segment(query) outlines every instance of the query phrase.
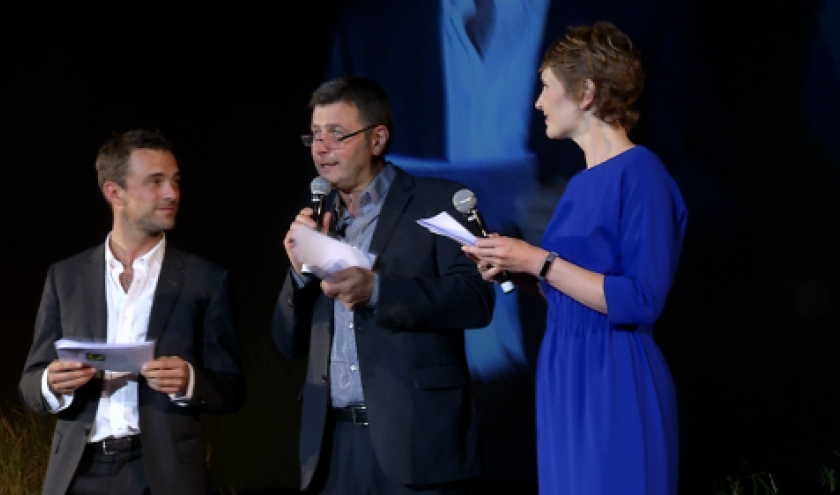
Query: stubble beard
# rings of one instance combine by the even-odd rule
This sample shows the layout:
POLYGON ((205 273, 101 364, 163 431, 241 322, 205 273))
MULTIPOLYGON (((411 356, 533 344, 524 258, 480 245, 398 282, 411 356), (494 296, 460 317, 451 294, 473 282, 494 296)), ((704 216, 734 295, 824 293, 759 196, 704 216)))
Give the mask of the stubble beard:
POLYGON ((137 219, 135 223, 137 229, 150 235, 151 236, 157 236, 162 233, 173 229, 176 222, 177 208, 176 206, 176 211, 171 217, 165 218, 155 217, 155 209, 137 219))

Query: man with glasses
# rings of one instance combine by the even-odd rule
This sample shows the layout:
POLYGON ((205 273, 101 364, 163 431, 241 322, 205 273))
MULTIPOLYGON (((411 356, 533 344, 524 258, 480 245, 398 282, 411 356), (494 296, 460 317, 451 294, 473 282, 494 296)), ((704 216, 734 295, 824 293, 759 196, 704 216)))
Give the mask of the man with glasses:
POLYGON ((325 83, 311 95, 311 134, 303 136, 303 143, 310 147, 317 172, 337 190, 322 226, 315 223, 311 208, 303 208, 294 222, 341 238, 347 243, 377 256, 373 269, 347 268, 322 281, 303 273, 295 251, 295 235, 291 229, 284 242, 291 267, 277 304, 273 325, 273 336, 282 353, 291 358, 309 358, 307 375, 301 396, 303 404, 300 449, 302 489, 327 494, 370 493, 378 494, 463 493, 467 480, 478 473, 476 427, 471 405, 463 329, 487 326, 492 315, 495 290, 480 279, 474 264, 453 240, 430 233, 415 221, 446 211, 456 217, 451 198, 461 186, 451 181, 414 177, 384 159, 394 125, 389 101, 382 87, 367 78, 345 77, 325 83))

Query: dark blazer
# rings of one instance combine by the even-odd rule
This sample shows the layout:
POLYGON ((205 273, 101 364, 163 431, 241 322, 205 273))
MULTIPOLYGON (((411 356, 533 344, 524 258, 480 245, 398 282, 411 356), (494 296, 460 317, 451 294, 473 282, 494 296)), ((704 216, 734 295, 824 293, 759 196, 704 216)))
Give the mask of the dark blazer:
MULTIPOLYGON (((377 308, 354 311, 354 324, 359 362, 373 448, 382 470, 391 479, 402 484, 433 484, 465 479, 478 474, 477 433, 470 398, 470 381, 464 347, 464 329, 486 326, 491 319, 494 301, 494 288, 481 280, 475 265, 453 240, 432 234, 416 223, 417 219, 431 217, 445 210, 457 219, 451 197, 461 186, 451 181, 412 177, 397 167, 397 175, 386 198, 369 250, 377 256, 373 270, 378 274, 380 289, 377 308)), ((303 490, 309 486, 319 460, 330 403, 329 360, 333 331, 333 300, 324 296, 316 279, 299 288, 289 273, 279 298, 273 322, 273 336, 281 352, 289 358, 309 358, 306 379, 301 396, 303 404, 300 449, 303 490)))
MULTIPOLYGON (((199 419, 200 412, 226 413, 236 411, 244 401, 244 383, 240 369, 239 346, 231 309, 227 271, 195 256, 177 250, 167 245, 152 305, 147 338, 156 341, 155 356, 176 355, 191 363, 195 372, 194 394, 188 406, 180 406, 172 402, 169 395, 152 390, 141 376, 138 390, 139 418, 144 462, 151 491, 156 494, 205 494, 210 492, 205 461, 207 450, 199 419)), ((107 311, 104 244, 53 265, 49 271, 36 321, 33 345, 28 356, 20 383, 20 394, 26 405, 35 412, 44 414, 48 412, 41 394, 42 371, 57 357, 53 343, 60 338, 105 339, 107 335, 107 311)), ((59 412, 44 489, 45 494, 65 494, 80 460, 96 413, 102 382, 95 378, 76 391, 71 406, 59 412)))

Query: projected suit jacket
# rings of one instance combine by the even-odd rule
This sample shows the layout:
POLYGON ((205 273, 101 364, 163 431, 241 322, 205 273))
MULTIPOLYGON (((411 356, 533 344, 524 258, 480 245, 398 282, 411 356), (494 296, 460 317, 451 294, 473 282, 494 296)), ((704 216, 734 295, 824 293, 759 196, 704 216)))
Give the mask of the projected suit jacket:
MULTIPOLYGON (((209 494, 208 477, 205 461, 207 448, 199 421, 199 412, 225 413, 235 411, 244 401, 244 383, 240 369, 239 346, 231 310, 227 271, 195 256, 177 250, 167 245, 155 293, 149 321, 147 339, 156 341, 155 356, 178 356, 191 363, 195 372, 194 392, 188 406, 178 406, 165 394, 152 390, 141 375, 138 388, 139 423, 144 462, 151 491, 156 494, 209 494)), ((54 342, 61 338, 107 340, 106 270, 104 244, 53 265, 49 271, 36 321, 33 345, 28 356, 20 383, 20 394, 26 405, 37 413, 46 414, 48 410, 41 393, 42 372, 56 357, 54 342)), ((102 381, 94 378, 75 392, 71 405, 58 413, 44 493, 65 493, 80 461, 98 407, 102 381)))
MULTIPOLYGON (((453 240, 432 234, 415 222, 446 210, 457 219, 451 197, 460 187, 455 182, 413 177, 396 167, 398 172, 387 196, 369 248, 377 257, 374 267, 379 279, 380 291, 378 306, 354 311, 354 324, 359 364, 373 448, 383 472, 394 481, 405 484, 430 484, 465 479, 478 474, 476 424, 472 413, 463 329, 487 326, 492 314, 495 293, 491 285, 482 281, 474 264, 453 240)), ((308 488, 319 461, 330 402, 329 361, 334 325, 333 300, 324 296, 316 279, 299 288, 289 273, 279 298, 273 323, 273 336, 281 352, 289 358, 310 358, 301 397, 303 409, 299 452, 302 472, 302 489, 308 488)))

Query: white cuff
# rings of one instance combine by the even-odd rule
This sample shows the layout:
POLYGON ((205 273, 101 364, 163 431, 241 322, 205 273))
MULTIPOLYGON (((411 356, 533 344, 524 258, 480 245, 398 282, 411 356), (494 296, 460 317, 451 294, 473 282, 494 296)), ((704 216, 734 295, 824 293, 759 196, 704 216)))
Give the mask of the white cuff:
POLYGON ((48 370, 46 367, 42 373, 41 388, 41 393, 51 413, 56 413, 70 406, 72 403, 74 395, 72 394, 67 394, 55 395, 50 389, 48 383, 48 370))
POLYGON ((178 395, 174 393, 169 394, 171 400, 176 404, 183 407, 188 406, 191 399, 193 395, 194 389, 195 376, 193 367, 188 361, 187 363, 190 374, 186 391, 183 395, 178 395))

